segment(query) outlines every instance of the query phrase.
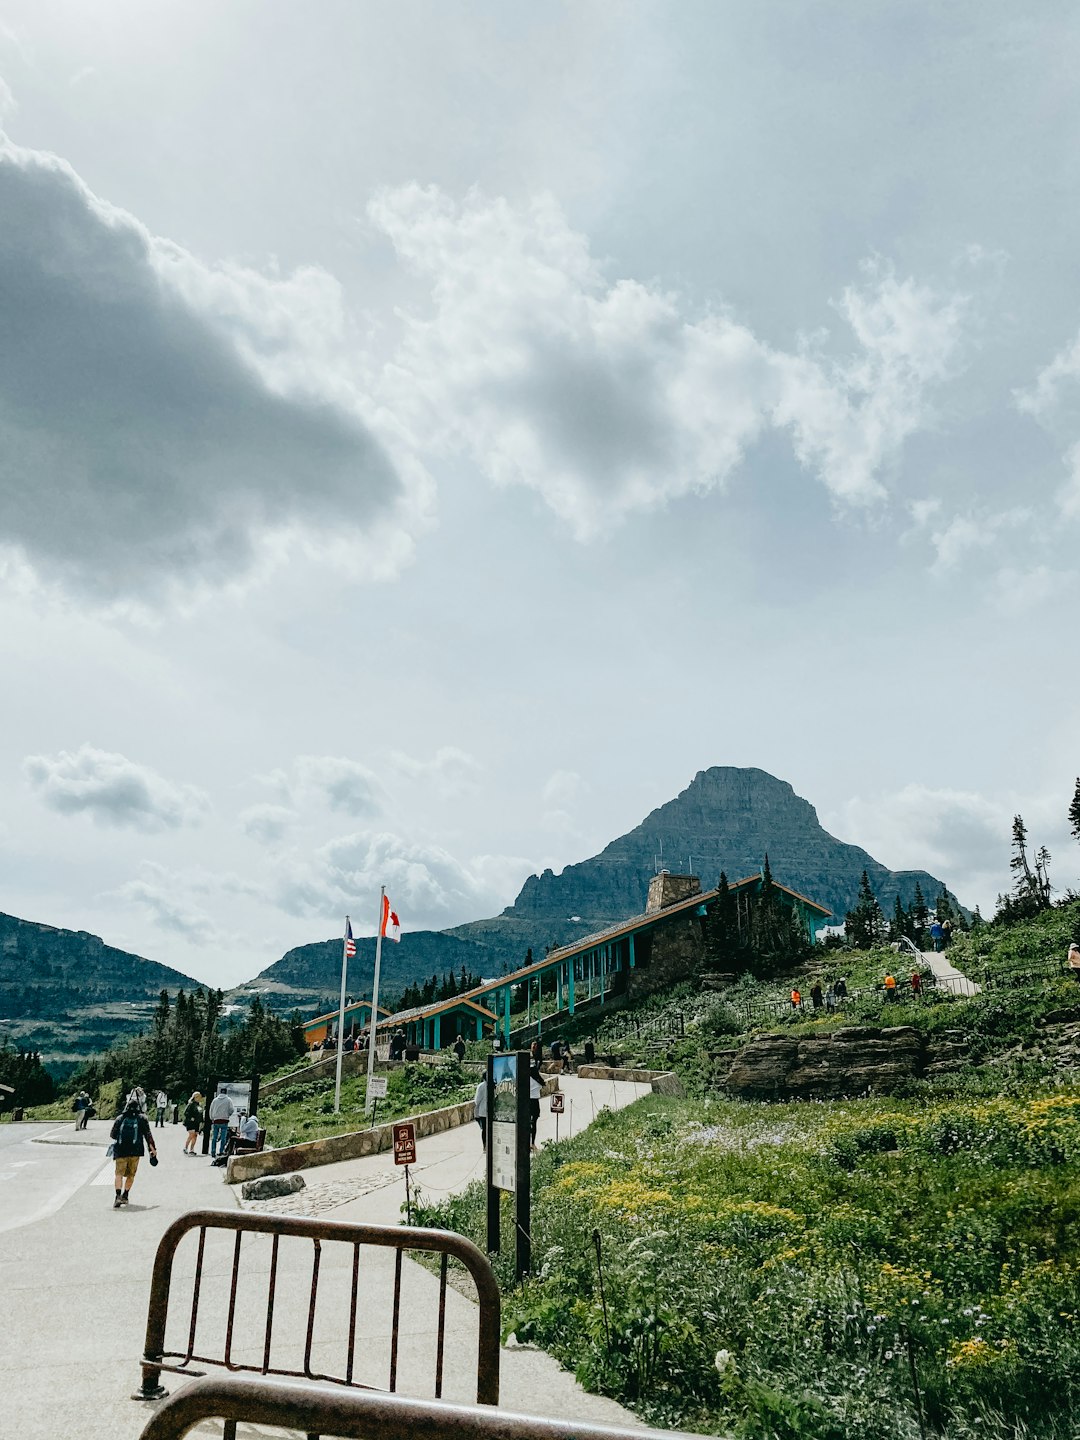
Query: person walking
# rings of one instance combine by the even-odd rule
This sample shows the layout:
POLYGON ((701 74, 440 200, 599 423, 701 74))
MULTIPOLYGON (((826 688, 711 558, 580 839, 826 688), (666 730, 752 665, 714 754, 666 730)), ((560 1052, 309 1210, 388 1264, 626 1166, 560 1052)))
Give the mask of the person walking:
POLYGON ((76 1096, 71 1107, 75 1113, 75 1130, 81 1130, 85 1128, 84 1116, 90 1102, 86 1091, 82 1090, 76 1096))
POLYGON ((801 1008, 802 1000, 801 993, 796 986, 791 991, 791 1006, 793 1011, 797 1011, 801 1008))
POLYGON ((847 997, 847 987, 845 977, 841 977, 835 982, 834 989, 834 993, 837 1001, 844 1001, 847 997))
POLYGON ((160 1128, 164 1126, 165 1122, 165 1115, 168 1104, 168 1095, 160 1088, 155 1096, 155 1105, 156 1117, 155 1122, 156 1126, 160 1128))
POLYGON ((117 1209, 128 1203, 130 1191, 142 1156, 148 1146, 152 1164, 157 1165, 156 1147, 147 1116, 141 1112, 137 1099, 129 1098, 124 1111, 114 1122, 110 1133, 113 1144, 115 1197, 112 1208, 117 1209))
POLYGON ((209 1113, 211 1124, 211 1137, 210 1154, 212 1160, 217 1157, 219 1150, 223 1151, 228 1141, 229 1121, 234 1112, 234 1106, 223 1086, 211 1103, 209 1113))
POLYGON ((942 943, 943 931, 941 923, 936 917, 930 925, 930 935, 933 946, 935 952, 940 953, 942 949, 942 943))
POLYGON ((950 919, 946 918, 942 923, 942 936, 943 948, 947 949, 951 943, 953 926, 950 919))
POLYGON ((897 997, 897 983, 895 977, 889 972, 884 979, 885 998, 887 1002, 895 1001, 897 997))
POLYGON ((1067 960, 1067 964, 1071 974, 1076 981, 1080 984, 1080 945, 1076 942, 1072 942, 1069 947, 1067 960))
POLYGON ((464 1061, 466 1053, 466 1045, 460 1032, 456 1038, 453 1048, 458 1062, 460 1063, 464 1061))
POLYGON ((911 990, 913 997, 920 997, 922 989, 922 977, 920 971, 914 971, 911 976, 911 990))
POLYGON ((477 1085, 474 1097, 474 1117, 480 1130, 482 1141, 482 1149, 486 1151, 487 1135, 487 1093, 488 1089, 486 1076, 484 1076, 477 1085))
POLYGON ((819 1010, 823 1007, 824 999, 822 988, 820 981, 815 981, 810 993, 812 1004, 814 1011, 819 1010))
POLYGON ((184 1112, 184 1125, 187 1132, 183 1149, 183 1153, 190 1155, 195 1155, 199 1131, 202 1124, 202 1102, 203 1098, 200 1092, 196 1091, 191 1096, 184 1112))
POLYGON ((539 1056, 537 1056, 530 1065, 529 1073, 530 1093, 530 1146, 533 1151, 537 1151, 538 1147, 536 1141, 537 1129, 541 1106, 542 1084, 539 1056))

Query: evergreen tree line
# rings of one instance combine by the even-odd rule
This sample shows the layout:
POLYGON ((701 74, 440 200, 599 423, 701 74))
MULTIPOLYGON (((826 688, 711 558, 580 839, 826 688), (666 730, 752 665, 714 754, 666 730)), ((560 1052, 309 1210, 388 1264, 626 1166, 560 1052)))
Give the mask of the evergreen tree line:
MULTIPOLYGON (((845 931, 847 942, 855 949, 869 949, 876 945, 908 938, 922 950, 928 927, 934 917, 940 922, 948 920, 954 930, 965 931, 971 927, 962 909, 955 904, 944 886, 940 889, 932 913, 927 905, 920 882, 916 881, 911 907, 905 908, 899 894, 895 898, 891 916, 887 919, 871 887, 867 871, 863 870, 856 905, 845 916, 845 931)), ((976 906, 973 925, 982 924, 982 918, 976 906)))
MULTIPOLYGON (((1029 832, 1021 814, 1016 814, 1012 824, 1010 868, 1014 877, 1011 893, 998 894, 994 923, 1005 925, 1032 917, 1053 907, 1053 889, 1049 875, 1050 853, 1044 844, 1035 849, 1033 842, 1029 843, 1029 832)), ((1077 777, 1071 802, 1067 812, 1070 834, 1080 842, 1080 777, 1077 777)), ((1067 889, 1063 897, 1064 904, 1080 898, 1074 890, 1067 889)))
POLYGON ((72 1076, 72 1089, 85 1088, 94 1096, 105 1081, 121 1080, 128 1089, 140 1084, 148 1093, 162 1088, 172 1099, 184 1098, 212 1078, 242 1079, 254 1073, 273 1069, 306 1052, 300 1017, 296 1012, 287 1020, 274 1016, 255 995, 243 1019, 223 1018, 223 992, 198 988, 189 995, 181 989, 172 1003, 166 990, 161 991, 150 1031, 118 1044, 88 1062, 72 1076))
POLYGON ((46 1104, 53 1100, 55 1093, 54 1079, 43 1064, 39 1052, 20 1050, 4 1038, 0 1045, 0 1084, 12 1087, 13 1094, 0 1093, 3 1109, 7 1111, 16 1106, 28 1106, 46 1104))
POLYGON ((483 983, 483 976, 470 974, 464 964, 457 976, 453 970, 441 976, 435 973, 421 985, 411 984, 404 989, 395 1004, 390 1007, 394 1011, 411 1009, 453 998, 477 987, 483 983))
POLYGON ((801 917, 773 880, 769 859, 766 853, 762 869, 762 884, 756 894, 731 891, 725 871, 720 873, 717 898, 704 920, 706 962, 709 968, 731 973, 750 973, 761 978, 767 978, 807 959, 811 952, 811 942, 801 917))

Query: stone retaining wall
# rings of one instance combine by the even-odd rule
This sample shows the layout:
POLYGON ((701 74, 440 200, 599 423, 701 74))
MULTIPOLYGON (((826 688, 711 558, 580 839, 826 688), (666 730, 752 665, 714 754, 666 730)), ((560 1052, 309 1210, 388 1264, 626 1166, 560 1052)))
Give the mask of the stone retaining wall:
POLYGON ((683 1096, 684 1090, 678 1076, 673 1072, 652 1070, 637 1068, 620 1068, 594 1064, 579 1065, 577 1072, 580 1078, 587 1079, 623 1081, 649 1085, 654 1093, 676 1096, 683 1096))
MULTIPOLYGON (((225 1179, 231 1184, 271 1174, 281 1174, 375 1154, 392 1149, 392 1125, 398 1121, 286 1147, 229 1158, 225 1179)), ((469 1123, 474 1119, 474 1102, 470 1100, 453 1106, 409 1117, 418 1139, 469 1123)), ((559 1088, 557 1079, 544 1082, 542 1093, 547 1096, 559 1088)))

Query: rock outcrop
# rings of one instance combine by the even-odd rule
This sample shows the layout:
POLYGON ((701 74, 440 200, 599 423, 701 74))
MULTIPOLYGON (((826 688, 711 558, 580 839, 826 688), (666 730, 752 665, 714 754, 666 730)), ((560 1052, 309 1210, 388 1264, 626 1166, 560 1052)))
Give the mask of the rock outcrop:
POLYGON ((759 1099, 835 1099, 868 1093, 888 1093, 907 1081, 959 1068, 968 1053, 963 1034, 949 1031, 944 1038, 930 1043, 924 1034, 909 1026, 890 1027, 843 1027, 813 1036, 767 1035, 747 1043, 730 1057, 716 1056, 715 1079, 720 1088, 737 1097, 759 1099))

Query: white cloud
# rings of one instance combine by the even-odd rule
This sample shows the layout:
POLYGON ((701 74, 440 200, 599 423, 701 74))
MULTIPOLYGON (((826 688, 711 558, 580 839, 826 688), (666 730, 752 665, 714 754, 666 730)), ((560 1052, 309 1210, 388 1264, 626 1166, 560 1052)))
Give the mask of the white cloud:
POLYGON ((431 759, 423 761, 399 751, 391 751, 390 760, 395 769, 412 781, 417 781, 429 786, 443 799, 456 798, 476 787, 484 767, 472 756, 456 747, 440 746, 431 759))
POLYGON ((239 823, 247 836, 261 844, 270 845, 280 841, 298 818, 296 811, 286 806, 265 803, 248 807, 239 815, 239 823))
POLYGON ((1037 565, 1028 569, 1006 566, 999 570, 995 578, 997 610, 1004 614, 1014 615, 1035 609, 1051 599, 1059 585, 1059 579, 1046 565, 1037 565))
POLYGON ((1043 422, 1050 420, 1062 402, 1063 391, 1080 380, 1080 333, 1070 344, 1062 349, 1037 376, 1033 387, 1014 390, 1014 400, 1019 410, 1043 422))
POLYGON ((339 913, 350 913, 358 931, 374 927, 379 886, 385 884, 405 929, 440 928, 476 918, 508 903, 514 897, 503 888, 509 876, 529 873, 528 863, 507 857, 481 856, 466 866, 439 845, 408 841, 388 832, 358 832, 334 839, 306 858, 294 853, 282 860, 275 892, 277 906, 296 916, 325 919, 339 913), (366 903, 372 912, 370 927, 360 908, 366 903))
POLYGON ((1069 520, 1080 519, 1080 441, 1066 451, 1064 460, 1069 473, 1068 478, 1058 491, 1057 499, 1060 511, 1069 520))
POLYGON ((283 278, 228 265, 210 268, 174 244, 151 235, 137 219, 93 195, 68 165, 53 155, 19 148, 0 138, 0 298, 4 314, 4 341, 0 354, 0 541, 41 575, 105 600, 227 584, 331 533, 330 559, 349 553, 354 574, 399 563, 408 552, 408 525, 420 522, 429 501, 429 483, 391 423, 371 414, 345 360, 351 340, 338 287, 327 273, 309 267, 283 278))
POLYGON ((357 818, 370 818, 380 811, 382 804, 380 783, 375 773, 359 762, 344 757, 316 756, 299 756, 294 763, 295 773, 302 789, 321 798, 331 810, 349 814, 357 818))
POLYGON ((626 513, 720 486, 769 426, 789 430, 798 458, 840 500, 860 504, 882 495, 884 478, 908 436, 930 418, 924 393, 955 367, 965 303, 961 297, 945 298, 880 266, 869 269, 864 287, 846 289, 837 307, 858 342, 854 354, 835 362, 809 346, 797 354, 773 350, 725 312, 687 318, 677 295, 630 279, 611 281, 550 196, 521 206, 472 194, 459 206, 435 188, 412 185, 380 192, 368 207, 368 216, 431 287, 431 314, 406 316, 406 339, 384 377, 385 395, 430 446, 463 449, 495 484, 521 484, 535 489, 580 538, 592 537, 626 513))
POLYGON ((137 763, 124 756, 84 744, 76 751, 26 757, 22 767, 31 787, 46 806, 62 814, 87 814, 98 824, 153 833, 197 822, 209 807, 208 797, 195 787, 171 783, 149 767, 137 763))
POLYGON ((176 934, 192 944, 202 946, 217 938, 217 928, 207 912, 180 895, 175 878, 161 867, 147 862, 142 868, 145 878, 130 881, 119 887, 115 893, 118 898, 141 909, 148 914, 158 928, 176 934))
POLYGON ((1027 796, 1022 800, 1010 794, 984 795, 976 792, 912 783, 897 791, 854 797, 822 821, 831 831, 864 848, 892 869, 925 869, 938 876, 967 905, 981 904, 984 915, 990 914, 996 895, 1011 888, 1009 864, 1012 819, 1015 813, 1022 812, 1037 846, 1046 842, 1052 850, 1064 839, 1064 807, 1059 796, 1027 796))

